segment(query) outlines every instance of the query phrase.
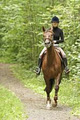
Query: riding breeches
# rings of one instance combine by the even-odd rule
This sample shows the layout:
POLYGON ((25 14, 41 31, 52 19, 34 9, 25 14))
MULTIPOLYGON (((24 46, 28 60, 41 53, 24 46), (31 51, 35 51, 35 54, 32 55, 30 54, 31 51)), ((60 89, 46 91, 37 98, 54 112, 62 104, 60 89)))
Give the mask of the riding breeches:
MULTIPOLYGON (((66 58, 66 55, 62 49, 63 48, 61 48, 58 46, 54 46, 56 50, 56 51, 60 52, 63 58, 66 58)), ((48 48, 44 47, 39 56, 39 58, 41 58, 43 54, 43 52, 44 54, 47 49, 48 48)))

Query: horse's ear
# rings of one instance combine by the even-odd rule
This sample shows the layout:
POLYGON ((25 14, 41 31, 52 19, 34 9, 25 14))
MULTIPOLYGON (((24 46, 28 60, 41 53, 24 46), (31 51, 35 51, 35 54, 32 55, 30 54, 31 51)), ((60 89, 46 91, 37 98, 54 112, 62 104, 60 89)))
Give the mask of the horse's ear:
POLYGON ((50 30, 54 35, 53 28, 53 27, 51 26, 50 30))
POLYGON ((50 30, 53 31, 53 28, 52 25, 50 30))
POLYGON ((42 29, 44 33, 45 31, 45 27, 43 25, 42 29))

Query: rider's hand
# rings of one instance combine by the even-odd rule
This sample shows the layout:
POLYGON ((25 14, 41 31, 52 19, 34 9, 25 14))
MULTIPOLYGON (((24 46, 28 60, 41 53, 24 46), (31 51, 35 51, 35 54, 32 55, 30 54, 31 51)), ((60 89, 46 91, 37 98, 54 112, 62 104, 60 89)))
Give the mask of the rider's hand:
POLYGON ((54 45, 56 42, 56 40, 54 40, 54 45))

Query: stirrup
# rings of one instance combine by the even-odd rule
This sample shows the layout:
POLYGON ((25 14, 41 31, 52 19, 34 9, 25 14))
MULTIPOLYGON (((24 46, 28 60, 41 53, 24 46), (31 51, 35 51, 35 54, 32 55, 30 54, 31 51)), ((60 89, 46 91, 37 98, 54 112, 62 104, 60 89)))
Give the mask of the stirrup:
POLYGON ((41 70, 38 66, 36 69, 36 74, 39 75, 40 75, 41 70))
POLYGON ((67 69, 65 69, 65 73, 68 74, 70 73, 70 71, 67 67, 67 69))

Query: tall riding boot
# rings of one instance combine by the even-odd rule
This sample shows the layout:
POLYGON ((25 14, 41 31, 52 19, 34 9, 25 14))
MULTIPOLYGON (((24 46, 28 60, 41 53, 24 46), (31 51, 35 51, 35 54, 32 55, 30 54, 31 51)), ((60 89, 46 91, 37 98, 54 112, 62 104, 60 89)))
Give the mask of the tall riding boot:
POLYGON ((63 58, 63 61, 65 69, 65 72, 67 75, 70 71, 67 65, 67 58, 63 58))
POLYGON ((38 60, 38 68, 36 70, 36 74, 39 75, 40 75, 42 63, 42 59, 40 57, 38 60))

